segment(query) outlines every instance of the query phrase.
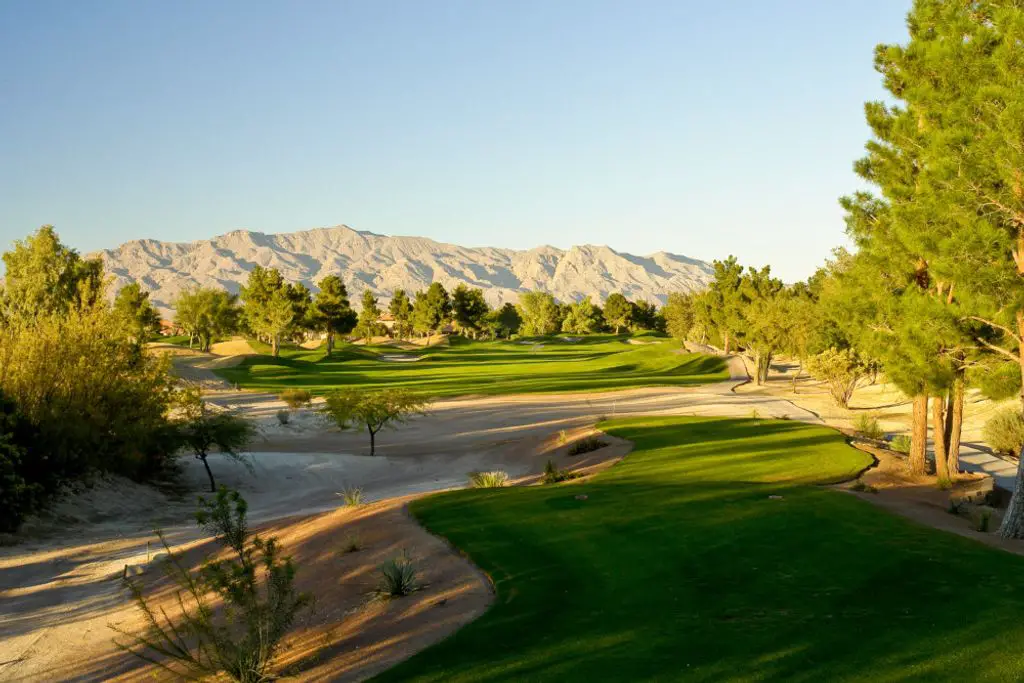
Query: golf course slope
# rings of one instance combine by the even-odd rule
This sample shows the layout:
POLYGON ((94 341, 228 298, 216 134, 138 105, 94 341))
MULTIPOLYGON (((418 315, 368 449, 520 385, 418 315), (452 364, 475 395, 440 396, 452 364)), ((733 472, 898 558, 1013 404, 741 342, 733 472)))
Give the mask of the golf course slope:
POLYGON ((603 422, 604 431, 634 441, 636 450, 619 465, 589 481, 537 487, 454 491, 421 499, 411 506, 416 518, 470 556, 494 581, 498 599, 485 616, 374 680, 381 681, 799 681, 1020 680, 1024 673, 1024 650, 1014 645, 1024 639, 1024 559, 893 516, 844 492, 818 485, 850 478, 872 463, 867 455, 848 446, 837 432, 812 425, 776 420, 667 417, 603 422))

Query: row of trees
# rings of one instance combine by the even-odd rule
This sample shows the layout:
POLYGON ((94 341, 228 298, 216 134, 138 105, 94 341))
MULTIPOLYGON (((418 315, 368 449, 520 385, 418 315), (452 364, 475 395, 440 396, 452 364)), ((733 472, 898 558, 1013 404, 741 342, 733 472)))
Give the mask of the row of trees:
MULTIPOLYGON (((384 313, 378 298, 369 290, 363 292, 359 313, 351 307, 346 286, 335 274, 320 280, 315 297, 303 284, 286 282, 279 271, 256 266, 237 296, 217 288, 198 288, 185 291, 175 299, 175 324, 203 349, 208 351, 214 339, 244 330, 270 344, 274 355, 278 356, 281 342, 317 332, 325 334, 328 355, 334 350, 337 336, 350 334, 367 339, 387 332, 381 320, 384 313)), ((399 338, 436 334, 450 324, 457 333, 472 337, 508 338, 517 333, 529 336, 558 333, 587 334, 608 330, 637 329, 664 329, 665 320, 656 306, 645 301, 631 302, 618 292, 609 296, 603 309, 587 297, 576 303, 559 304, 548 292, 528 292, 521 295, 518 305, 507 303, 495 310, 489 306, 481 289, 460 284, 450 292, 439 282, 410 295, 403 289, 394 290, 387 309, 393 323, 390 333, 399 338)), ((138 296, 138 288, 133 284, 132 296, 138 296)))

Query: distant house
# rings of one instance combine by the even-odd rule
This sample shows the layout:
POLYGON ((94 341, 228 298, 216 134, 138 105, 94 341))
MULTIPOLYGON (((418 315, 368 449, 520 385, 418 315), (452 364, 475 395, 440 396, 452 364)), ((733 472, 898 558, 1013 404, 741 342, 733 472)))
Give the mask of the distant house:
POLYGON ((160 327, 159 334, 162 336, 173 336, 179 332, 178 328, 172 321, 164 319, 160 319, 160 327))
POLYGON ((396 321, 394 317, 390 311, 385 311, 378 317, 378 322, 384 326, 389 332, 395 327, 396 321))

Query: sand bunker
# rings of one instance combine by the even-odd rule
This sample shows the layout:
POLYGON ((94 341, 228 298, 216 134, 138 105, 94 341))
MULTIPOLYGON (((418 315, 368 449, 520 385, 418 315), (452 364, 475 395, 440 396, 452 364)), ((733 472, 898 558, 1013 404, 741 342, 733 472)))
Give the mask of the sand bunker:
POLYGON ((378 360, 389 362, 414 362, 422 360, 426 357, 425 356, 419 355, 395 354, 382 354, 378 356, 378 360))
POLYGON ((644 345, 659 344, 663 342, 657 340, 644 340, 629 338, 626 342, 633 345, 644 345))
POLYGON ((248 340, 241 338, 237 338, 227 341, 219 342, 212 345, 210 351, 213 355, 220 356, 235 356, 256 355, 257 351, 249 344, 248 340))

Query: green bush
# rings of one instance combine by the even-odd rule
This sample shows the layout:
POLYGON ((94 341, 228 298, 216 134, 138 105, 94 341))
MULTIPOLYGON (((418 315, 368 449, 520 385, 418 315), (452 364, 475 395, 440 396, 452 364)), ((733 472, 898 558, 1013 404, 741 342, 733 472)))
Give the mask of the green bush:
POLYGON ((377 597, 383 599, 406 596, 420 589, 418 566, 409 556, 404 549, 400 555, 381 565, 379 569, 380 579, 376 592, 377 597))
POLYGON ((509 481, 509 477, 507 473, 503 471, 492 471, 488 472, 476 472, 470 473, 469 477, 470 483, 472 488, 497 488, 506 486, 509 481))
POLYGON ((862 413, 857 416, 854 422, 854 430, 862 437, 873 440, 879 440, 885 435, 876 416, 872 414, 862 413))
POLYGON ((990 528, 990 524, 993 512, 990 508, 982 508, 979 513, 977 525, 977 530, 980 532, 988 532, 990 528))
POLYGON ((568 455, 573 456, 597 450, 606 446, 608 443, 595 436, 589 436, 572 444, 568 450, 568 455))
POLYGON ((1018 455, 1024 445, 1024 417, 1018 407, 1007 407, 997 413, 986 422, 983 432, 985 441, 997 452, 1012 455, 1018 455))
POLYGON ((284 391, 279 395, 279 399, 286 403, 291 410, 296 410, 309 404, 312 399, 312 395, 308 390, 300 389, 289 389, 284 391))
POLYGON ((901 434, 894 437, 890 443, 890 449, 894 451, 905 455, 910 453, 912 444, 912 440, 910 436, 901 434))
POLYGON ((542 482, 545 484, 552 484, 564 481, 576 479, 582 476, 580 473, 561 469, 550 459, 546 463, 542 482))
POLYGON ((290 418, 291 414, 289 410, 280 410, 276 412, 276 417, 280 425, 286 425, 290 422, 290 418))
POLYGON ((344 506, 353 507, 361 506, 364 502, 364 495, 363 490, 359 487, 347 487, 337 494, 343 499, 344 506))
POLYGON ((224 548, 231 551, 229 558, 221 560, 208 559, 195 575, 178 562, 161 534, 161 540, 168 555, 170 573, 178 585, 178 600, 183 612, 177 625, 161 610, 157 612, 149 606, 140 587, 129 580, 128 585, 148 625, 141 635, 131 634, 113 625, 115 631, 129 639, 127 643, 115 642, 121 649, 149 662, 156 662, 178 679, 197 680, 224 674, 234 681, 254 683, 276 680, 271 671, 274 656, 282 639, 290 629, 298 612, 312 603, 311 595, 297 592, 294 586, 295 568, 290 558, 283 556, 275 538, 250 537, 246 519, 247 503, 237 492, 221 487, 212 503, 201 498, 197 521, 224 548), (214 608, 219 601, 224 608, 214 608))
POLYGON ((365 546, 363 539, 358 533, 353 532, 346 535, 343 541, 342 552, 344 554, 361 551, 365 546))

